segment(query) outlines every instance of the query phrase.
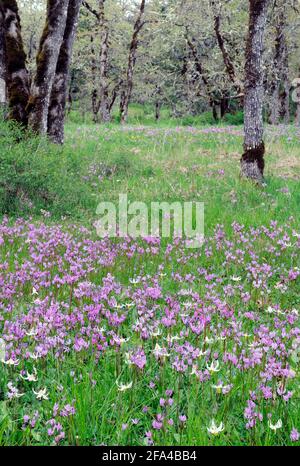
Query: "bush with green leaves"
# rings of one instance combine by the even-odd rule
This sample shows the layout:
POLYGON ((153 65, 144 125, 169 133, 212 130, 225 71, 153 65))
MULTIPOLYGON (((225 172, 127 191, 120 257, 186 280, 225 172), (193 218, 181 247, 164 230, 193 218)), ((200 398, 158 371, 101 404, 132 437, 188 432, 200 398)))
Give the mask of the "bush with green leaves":
POLYGON ((1 121, 0 126, 0 214, 19 215, 35 215, 42 210, 49 210, 56 216, 74 214, 85 202, 87 189, 84 184, 76 181, 80 175, 80 161, 75 152, 71 157, 62 156, 63 149, 52 145, 46 138, 39 138, 27 132, 13 123, 1 121))

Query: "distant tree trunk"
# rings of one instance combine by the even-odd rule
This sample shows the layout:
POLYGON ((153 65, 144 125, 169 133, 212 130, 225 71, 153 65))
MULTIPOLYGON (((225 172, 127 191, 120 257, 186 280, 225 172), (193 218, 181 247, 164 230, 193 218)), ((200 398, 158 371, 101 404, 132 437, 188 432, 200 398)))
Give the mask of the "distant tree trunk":
POLYGON ((4 32, 6 60, 6 79, 9 110, 9 118, 14 120, 22 125, 26 126, 28 121, 26 107, 29 95, 29 77, 26 65, 26 56, 23 45, 20 20, 17 2, 14 0, 1 0, 2 13, 4 16, 4 23, 5 27, 4 32))
POLYGON ((281 117, 282 117, 285 124, 289 124, 290 122, 290 90, 291 86, 289 76, 289 68, 288 51, 288 47, 286 43, 285 51, 285 55, 283 63, 282 72, 283 90, 281 96, 281 117))
POLYGON ((213 100, 212 105, 212 111, 213 117, 216 122, 218 122, 219 119, 218 114, 216 103, 213 100))
POLYGON ((220 112, 221 120, 229 111, 229 97, 225 96, 223 96, 220 101, 220 112))
POLYGON ((223 36, 221 32, 221 19, 220 12, 217 11, 216 0, 210 0, 211 7, 213 12, 214 20, 214 29, 218 44, 219 47, 222 54, 223 60, 225 67, 225 69, 230 81, 233 83, 235 89, 238 94, 242 94, 243 93, 241 84, 238 82, 233 61, 232 60, 225 45, 225 41, 223 36))
POLYGON ((6 49, 5 45, 4 22, 4 14, 1 3, 0 6, 0 113, 5 108, 7 99, 6 88, 6 49))
POLYGON ((298 103, 297 102, 296 116, 295 121, 295 125, 298 127, 300 127, 300 99, 298 103))
POLYGON ((66 109, 66 114, 68 114, 69 115, 72 110, 73 100, 73 94, 72 96, 74 81, 74 75, 72 74, 69 80, 67 96, 66 109))
POLYGON ((245 133, 244 142, 244 153, 241 160, 241 175, 261 183, 263 182, 264 167, 265 165, 264 159, 265 147, 263 139, 263 133, 264 129, 263 120, 263 115, 264 79, 262 62, 263 58, 264 37, 265 31, 268 6, 269 0, 249 0, 250 4, 249 21, 249 29, 246 48, 245 81, 244 112, 244 129, 245 133))
POLYGON ((117 98, 121 87, 122 87, 123 83, 123 80, 120 80, 115 86, 112 91, 111 96, 111 98, 109 104, 109 112, 111 116, 111 112, 117 98))
POLYGON ((27 108, 29 117, 28 121, 31 128, 36 132, 40 134, 46 134, 48 126, 48 113, 52 88, 55 76, 56 68, 65 29, 67 17, 69 0, 48 0, 47 5, 47 14, 45 27, 41 38, 39 50, 37 57, 37 68, 35 77, 33 83, 27 108))
POLYGON ((131 98, 133 86, 133 77, 134 69, 136 61, 136 54, 138 46, 138 38, 139 34, 145 23, 143 20, 145 9, 145 0, 141 0, 140 9, 136 21, 134 25, 134 29, 132 38, 130 46, 129 57, 128 61, 127 74, 125 86, 122 93, 120 101, 120 119, 121 123, 125 123, 127 119, 129 103, 131 98))
POLYGON ((196 70, 204 85, 205 85, 206 91, 208 95, 209 101, 209 103, 212 109, 213 117, 215 121, 218 121, 217 103, 212 97, 212 89, 203 69, 202 64, 199 57, 196 46, 195 45, 194 40, 189 38, 188 29, 187 27, 186 36, 187 43, 191 51, 192 55, 195 65, 196 70))
POLYGON ((283 116, 285 121, 289 120, 289 94, 288 71, 288 49, 286 41, 285 29, 287 20, 286 16, 285 5, 281 4, 279 7, 278 15, 276 19, 275 53, 273 66, 274 72, 274 82, 272 87, 273 89, 271 103, 271 110, 270 121, 272 125, 278 125, 280 116, 283 116), (283 85, 283 89, 282 93, 280 92, 283 85))
POLYGON ((104 6, 105 0, 99 0, 99 22, 101 30, 101 34, 100 63, 100 77, 99 100, 99 111, 100 121, 105 122, 109 122, 110 120, 109 97, 108 94, 108 79, 107 75, 108 67, 108 47, 109 31, 107 22, 106 22, 104 6))
POLYGON ((93 87, 94 85, 91 96, 92 100, 92 105, 93 119, 94 123, 97 123, 98 119, 98 114, 99 108, 98 101, 97 80, 97 70, 96 55, 94 43, 94 36, 92 35, 90 36, 91 48, 91 68, 93 87))
POLYGON ((69 73, 72 55, 73 45, 78 23, 79 12, 82 0, 70 0, 69 2, 67 20, 63 39, 57 63, 55 77, 53 83, 49 108, 48 117, 48 135, 53 142, 59 144, 63 144, 64 140, 64 127, 65 111, 69 80, 69 73))
POLYGON ((161 103, 160 101, 156 101, 155 104, 155 120, 158 121, 159 121, 160 117, 161 107, 161 103))
POLYGON ((292 85, 296 88, 295 89, 293 93, 293 99, 296 103, 297 107, 296 106, 295 125, 300 127, 300 67, 299 70, 299 78, 295 79, 295 81, 292 85))

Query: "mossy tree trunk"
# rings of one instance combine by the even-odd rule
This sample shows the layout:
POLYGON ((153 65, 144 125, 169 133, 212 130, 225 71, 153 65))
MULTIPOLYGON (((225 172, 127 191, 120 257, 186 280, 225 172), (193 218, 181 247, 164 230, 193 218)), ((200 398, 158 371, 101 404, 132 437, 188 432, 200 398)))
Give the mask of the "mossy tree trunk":
POLYGON ((131 42, 130 46, 128 62, 126 79, 123 90, 121 95, 120 104, 120 120, 122 124, 126 122, 128 115, 128 109, 131 98, 133 87, 133 79, 134 69, 136 61, 136 55, 138 47, 139 39, 139 34, 145 23, 143 19, 145 11, 145 0, 142 0, 140 6, 139 12, 135 23, 131 42))
POLYGON ((4 22, 4 12, 2 7, 0 3, 0 113, 5 108, 7 99, 6 90, 6 51, 5 45, 4 22))
POLYGON ((20 20, 17 2, 14 0, 1 0, 2 15, 4 16, 4 41, 6 64, 6 81, 9 110, 9 118, 12 119, 25 126, 27 125, 27 113, 26 108, 29 95, 29 77, 26 65, 26 56, 23 45, 20 20))
POLYGON ((263 182, 264 167, 265 165, 264 159, 265 147, 263 137, 264 130, 263 119, 264 78, 263 69, 263 53, 267 14, 269 0, 249 0, 250 4, 249 21, 249 29, 246 48, 245 80, 244 101, 244 153, 241 160, 241 175, 259 183, 263 182))
POLYGON ((48 126, 48 113, 52 88, 55 76, 58 58, 65 30, 67 17, 69 0, 48 0, 47 5, 47 13, 46 22, 40 43, 39 50, 37 57, 37 67, 35 77, 32 84, 31 93, 27 107, 29 118, 28 117, 29 125, 35 132, 46 135, 48 126))
POLYGON ((69 0, 68 12, 65 30, 62 44, 60 48, 59 56, 57 62, 55 77, 53 82, 51 95, 48 114, 48 135, 53 142, 59 144, 63 144, 64 140, 64 128, 65 110, 67 97, 69 77, 69 73, 72 55, 74 40, 78 23, 79 12, 82 0, 69 0))

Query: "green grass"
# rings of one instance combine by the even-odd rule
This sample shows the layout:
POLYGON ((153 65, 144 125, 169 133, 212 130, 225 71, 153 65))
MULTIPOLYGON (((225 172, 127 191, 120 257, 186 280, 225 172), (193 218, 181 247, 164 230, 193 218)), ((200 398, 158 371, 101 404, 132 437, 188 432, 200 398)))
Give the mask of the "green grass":
MULTIPOLYGON (((205 229, 208 236, 218 224, 224 225, 225 233, 232 236, 231 223, 238 222, 248 227, 267 225, 274 219, 282 226, 293 216, 293 229, 300 231, 300 162, 299 135, 293 127, 267 129, 266 186, 259 188, 239 178, 239 161, 242 151, 242 127, 236 126, 228 130, 223 125, 213 134, 208 126, 198 126, 194 130, 174 124, 123 127, 114 124, 103 126, 68 122, 66 129, 66 142, 63 148, 54 147, 45 141, 32 138, 17 142, 15 132, 2 126, 5 136, 0 157, 7 171, 0 176, 0 193, 2 213, 10 215, 10 223, 21 216, 31 216, 36 224, 49 212, 45 221, 48 225, 63 224, 63 230, 71 224, 91 227, 96 219, 96 208, 100 201, 117 201, 120 193, 127 193, 130 201, 199 201, 205 203, 205 229)), ((80 445, 101 444, 143 444, 144 432, 152 423, 140 414, 144 405, 149 406, 152 414, 156 412, 159 399, 167 388, 175 388, 173 417, 178 409, 188 416, 187 426, 154 433, 155 445, 260 445, 289 444, 289 431, 277 434, 260 425, 251 433, 245 429, 243 415, 247 391, 257 375, 256 369, 245 376, 242 372, 234 374, 234 387, 231 397, 220 398, 208 385, 203 389, 196 383, 174 374, 170 367, 153 366, 144 373, 134 371, 124 363, 119 374, 116 368, 118 362, 115 351, 109 349, 104 358, 95 363, 94 353, 90 350, 71 354, 63 361, 58 361, 54 354, 37 363, 40 387, 47 387, 49 399, 39 403, 30 392, 30 383, 25 382, 26 397, 9 402, 5 399, 6 383, 15 379, 18 369, 11 367, 1 367, 0 427, 0 444, 27 445, 49 443, 45 421, 51 417, 51 411, 56 400, 62 405, 75 401, 76 415, 63 420, 66 437, 63 443, 80 445), (206 428, 211 417, 224 421, 228 427, 220 437, 210 438, 206 428), (40 417, 34 429, 21 429, 23 415, 39 409, 40 417), (119 393, 115 382, 117 377, 126 383, 134 378, 135 389, 119 393), (122 430, 122 425, 137 417, 142 419, 139 427, 122 430), (158 389, 149 389, 149 382, 158 375, 158 389)), ((181 265, 176 252, 166 262, 163 249, 157 256, 149 254, 128 258, 120 255, 112 267, 99 267, 86 278, 99 285, 109 272, 125 286, 130 278, 140 274, 155 275, 161 263, 166 276, 162 280, 164 295, 177 295, 180 285, 172 280, 172 273, 195 274, 198 267, 205 267, 227 280, 231 275, 240 275, 247 290, 247 278, 242 265, 233 263, 225 271, 223 265, 225 250, 212 257, 193 258, 181 265)), ((0 247, 1 262, 9 261, 8 271, 14 271, 17 264, 28 260, 28 250, 22 239, 0 247)), ((296 399, 291 409, 281 402, 273 406, 277 417, 281 417, 287 429, 300 426, 299 393, 299 374, 295 382, 296 399)), ((278 304, 283 308, 299 307, 299 281, 284 295, 274 289, 270 297, 263 298, 263 306, 278 304)), ((25 313, 32 304, 32 283, 25 283, 21 300, 15 302, 14 316, 25 313)), ((242 305, 238 296, 228 301, 236 310, 260 310, 259 297, 252 289, 249 307, 242 305)), ((276 279, 280 280, 280 267, 299 266, 299 256, 291 257, 288 250, 279 255, 276 279)), ((134 311, 126 326, 133 339, 123 347, 122 354, 141 341, 130 329, 137 316, 134 311)), ((255 246, 260 261, 268 263, 273 257, 263 241, 255 246)), ((56 299, 69 302, 70 286, 64 285, 57 292, 56 299)), ((193 284, 202 297, 207 291, 200 279, 193 284)), ((265 415, 273 408, 271 403, 260 406, 265 415)), ((218 342, 213 350, 222 352, 224 343, 218 342)), ((247 322, 243 331, 253 331, 252 322, 247 322)), ((46 288, 39 291, 39 298, 45 298, 48 292, 46 288)), ((145 342, 145 347, 150 353, 153 341, 145 342)), ((83 306, 84 302, 74 301, 74 305, 83 306)), ((223 283, 216 288, 222 294, 223 283)), ((21 363, 31 372, 32 366, 21 363)), ((268 315, 262 322, 268 323, 268 315)))
MULTIPOLYGON (((298 139, 294 136, 290 142, 288 135, 280 136, 269 135, 267 139, 266 174, 266 188, 259 189, 247 182, 241 181, 239 177, 239 161, 242 151, 242 137, 237 135, 192 133, 186 128, 170 130, 163 128, 145 128, 145 130, 123 130, 116 126, 81 126, 69 125, 67 129, 67 142, 63 155, 68 158, 76 157, 83 163, 82 172, 93 164, 100 164, 98 173, 105 172, 101 182, 93 175, 88 183, 91 199, 89 216, 93 214, 99 201, 106 200, 117 201, 119 193, 127 193, 130 200, 141 200, 148 203, 155 200, 180 201, 198 200, 205 203, 206 226, 209 230, 217 223, 231 224, 233 220, 240 221, 246 225, 254 225, 268 222, 272 219, 285 221, 291 214, 298 218, 300 197, 299 189, 300 165, 298 139), (285 188, 289 190, 290 196, 280 191, 285 188), (224 169, 224 176, 220 171, 224 169)), ((82 184, 78 175, 77 179, 78 187, 82 184)), ((236 127, 234 131, 242 131, 242 127, 236 127)))
POLYGON ((216 127, 217 133, 203 133, 210 126, 197 126, 191 131, 189 127, 137 126, 121 128, 117 125, 80 125, 69 123, 66 129, 66 142, 64 148, 58 148, 45 141, 30 139, 16 143, 14 131, 9 132, 3 127, 6 137, 2 139, 0 183, 0 210, 2 214, 39 216, 41 208, 50 211, 54 219, 59 219, 63 216, 90 224, 94 217, 99 201, 117 201, 119 193, 127 193, 130 200, 141 200, 149 203, 156 200, 174 201, 197 200, 205 202, 206 225, 209 230, 217 223, 231 224, 233 220, 242 221, 245 225, 267 223, 272 219, 285 221, 291 214, 298 218, 300 194, 298 189, 300 173, 299 140, 292 126, 284 131, 268 128, 267 133, 266 176, 266 188, 259 189, 247 182, 241 181, 239 177, 239 161, 242 151, 242 126, 231 127, 234 134, 226 133, 226 126, 216 127), (290 195, 280 191, 287 189, 290 195))

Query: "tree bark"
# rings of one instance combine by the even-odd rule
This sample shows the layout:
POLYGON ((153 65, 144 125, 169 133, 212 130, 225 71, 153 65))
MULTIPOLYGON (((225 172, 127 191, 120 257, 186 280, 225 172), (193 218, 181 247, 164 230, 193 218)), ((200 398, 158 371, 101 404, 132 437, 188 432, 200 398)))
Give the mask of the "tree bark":
POLYGON ((263 59, 264 36, 265 32, 268 6, 269 0, 249 0, 250 4, 249 19, 249 28, 246 49, 244 112, 244 153, 241 160, 241 175, 259 183, 263 183, 263 177, 265 164, 264 159, 265 147, 263 139, 264 126, 263 123, 263 115, 264 79, 262 63, 263 59))
POLYGON ((59 56, 57 62, 55 77, 53 82, 50 102, 48 114, 48 135, 53 142, 59 144, 63 144, 64 140, 64 126, 65 112, 68 88, 70 67, 72 56, 73 45, 77 28, 80 8, 82 0, 70 0, 69 2, 67 18, 65 30, 62 44, 60 48, 59 56))
POLYGON ((52 88, 55 76, 56 68, 62 42, 66 25, 69 0, 48 0, 47 5, 47 17, 46 22, 40 43, 39 51, 37 57, 37 68, 35 77, 32 85, 30 97, 28 103, 27 109, 29 117, 28 121, 32 130, 40 134, 46 134, 48 125, 48 113, 52 88))
POLYGON ((26 56, 24 49, 21 32, 21 26, 17 2, 14 0, 1 0, 2 13, 4 16, 4 31, 6 62, 6 80, 9 110, 9 118, 25 126, 26 126, 28 121, 26 107, 29 95, 29 77, 26 65, 26 56))
POLYGON ((107 22, 105 17, 105 13, 104 6, 105 0, 99 0, 99 24, 101 29, 101 33, 100 64, 100 77, 99 100, 99 117, 101 122, 109 122, 111 118, 110 115, 109 101, 108 88, 108 78, 107 74, 108 70, 108 50, 109 30, 107 22))
POLYGON ((128 61, 127 74, 125 86, 122 93, 120 101, 120 120, 122 124, 126 122, 128 115, 128 111, 129 103, 131 98, 133 86, 133 77, 134 69, 136 61, 136 54, 138 46, 138 40, 139 34, 145 23, 143 20, 145 9, 145 0, 142 0, 140 6, 138 16, 134 25, 133 35, 131 41, 128 61))
MULTIPOLYGON (((1 3, 0 6, 0 112, 2 113, 6 105, 7 98, 6 89, 6 49, 5 45, 4 22, 4 13, 1 3)), ((1 113, 0 116, 1 118, 1 113)))

